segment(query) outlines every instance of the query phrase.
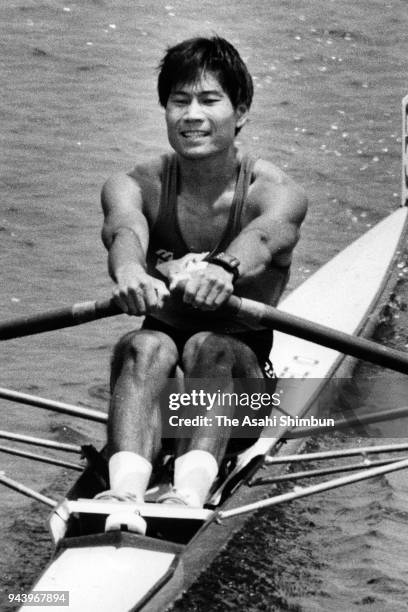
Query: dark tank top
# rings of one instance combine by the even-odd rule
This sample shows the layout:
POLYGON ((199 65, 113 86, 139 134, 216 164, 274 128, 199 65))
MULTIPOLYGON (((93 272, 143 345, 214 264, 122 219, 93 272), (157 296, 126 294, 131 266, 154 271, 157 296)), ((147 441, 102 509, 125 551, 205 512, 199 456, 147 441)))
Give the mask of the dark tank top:
MULTIPOLYGON (((176 154, 163 155, 162 180, 162 186, 158 216, 150 231, 149 246, 147 261, 150 274, 154 271, 158 260, 178 259, 191 251, 187 246, 179 227, 177 211, 178 177, 178 167, 176 154)), ((241 231, 241 218, 243 206, 245 202, 251 180, 254 163, 254 159, 248 156, 244 156, 241 162, 236 183, 235 190, 227 224, 219 243, 214 247, 211 253, 215 254, 224 250, 241 231)))
MULTIPOLYGON (((149 243, 147 255, 147 266, 149 274, 164 281, 168 280, 161 273, 158 268, 167 261, 179 259, 192 251, 187 246, 179 226, 177 211, 177 201, 179 176, 177 158, 176 154, 165 154, 163 158, 160 203, 157 218, 150 230, 149 243)), ((226 318, 216 312, 206 312, 195 309, 183 303, 181 299, 174 297, 160 313, 151 315, 179 329, 198 331, 202 330, 221 331, 225 333, 231 333, 247 329, 242 325, 226 318)), ((255 159, 248 155, 244 155, 241 161, 232 202, 226 227, 218 243, 211 251, 212 255, 224 251, 238 235, 242 228, 242 213, 252 179, 255 159)), ((247 297, 268 303, 277 302, 270 296, 263 295, 264 291, 258 296, 259 292, 252 279, 252 288, 243 284, 236 289, 235 294, 247 297)), ((288 277, 288 268, 278 268, 274 267, 265 272, 268 276, 275 271, 284 275, 283 287, 288 277)), ((254 282, 259 288, 264 286, 265 280, 260 278, 254 282)), ((274 273, 275 279, 269 278, 268 284, 276 285, 277 278, 274 273)), ((279 289, 278 298, 283 290, 279 289)))

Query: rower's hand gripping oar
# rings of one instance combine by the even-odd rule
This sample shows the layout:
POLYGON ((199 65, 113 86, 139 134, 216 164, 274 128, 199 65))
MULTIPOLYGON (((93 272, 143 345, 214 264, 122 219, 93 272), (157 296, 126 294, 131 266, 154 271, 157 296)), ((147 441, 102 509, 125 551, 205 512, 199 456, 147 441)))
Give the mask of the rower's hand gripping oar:
MULTIPOLYGON (((222 308, 223 313, 240 321, 249 327, 273 329, 338 351, 405 374, 408 374, 408 354, 381 345, 372 341, 357 336, 353 336, 285 312, 271 306, 245 298, 231 296, 226 304, 222 308)), ((112 299, 104 301, 82 302, 66 308, 55 310, 32 316, 10 320, 0 324, 0 340, 6 340, 77 325, 120 314, 123 314, 118 305, 112 299)))

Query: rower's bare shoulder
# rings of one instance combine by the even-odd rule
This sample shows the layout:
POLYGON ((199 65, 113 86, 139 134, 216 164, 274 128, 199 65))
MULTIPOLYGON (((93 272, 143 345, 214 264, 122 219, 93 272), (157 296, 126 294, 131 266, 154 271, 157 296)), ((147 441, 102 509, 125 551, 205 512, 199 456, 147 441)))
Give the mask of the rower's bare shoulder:
POLYGON ((254 172, 255 182, 264 187, 284 189, 292 190, 301 193, 305 193, 303 189, 286 173, 274 164, 268 161, 261 159, 255 161, 254 172))
POLYGON ((135 166, 127 175, 130 179, 134 181, 142 188, 149 188, 153 185, 160 184, 162 168, 162 157, 160 157, 136 164, 135 166))
POLYGON ((263 159, 259 159, 255 161, 254 170, 254 180, 252 185, 251 194, 254 205, 259 206, 263 210, 271 208, 277 210, 282 208, 289 209, 297 217, 303 219, 307 210, 307 197, 303 188, 299 185, 286 173, 272 163, 263 159))
POLYGON ((138 208, 149 209, 154 205, 160 192, 162 159, 155 159, 139 163, 129 172, 122 171, 114 174, 106 181, 102 189, 102 206, 128 206, 132 204, 138 208))

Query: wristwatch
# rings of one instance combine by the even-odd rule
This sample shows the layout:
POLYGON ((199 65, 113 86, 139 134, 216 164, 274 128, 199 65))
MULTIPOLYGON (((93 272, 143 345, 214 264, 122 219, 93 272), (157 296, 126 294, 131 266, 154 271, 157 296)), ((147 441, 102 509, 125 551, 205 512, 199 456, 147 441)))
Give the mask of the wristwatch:
POLYGON ((233 275, 233 282, 236 282, 240 276, 238 268, 239 268, 240 262, 236 257, 223 252, 210 256, 205 259, 207 262, 221 267, 225 270, 233 275))

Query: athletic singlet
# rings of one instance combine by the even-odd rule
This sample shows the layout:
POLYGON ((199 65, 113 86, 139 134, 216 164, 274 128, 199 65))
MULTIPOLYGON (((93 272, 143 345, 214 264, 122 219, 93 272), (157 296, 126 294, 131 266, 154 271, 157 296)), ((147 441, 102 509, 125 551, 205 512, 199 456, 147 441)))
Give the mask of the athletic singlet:
MULTIPOLYGON (((149 274, 162 280, 167 280, 158 269, 166 262, 183 257, 192 251, 187 246, 179 226, 177 212, 178 172, 177 155, 166 153, 163 157, 160 204, 157 218, 150 230, 149 243, 147 255, 147 268, 149 274)), ((175 299, 160 313, 152 315, 168 324, 180 329, 197 331, 204 330, 222 331, 224 333, 231 333, 248 329, 242 325, 220 316, 215 312, 200 311, 185 304, 180 300, 175 299)), ((251 182, 255 160, 250 155, 244 155, 241 161, 232 202, 226 227, 217 245, 212 249, 211 255, 224 251, 242 230, 241 216, 251 182)), ((273 265, 256 279, 246 283, 240 283, 234 293, 238 295, 275 305, 279 299, 288 277, 289 267, 278 267, 273 265)))

